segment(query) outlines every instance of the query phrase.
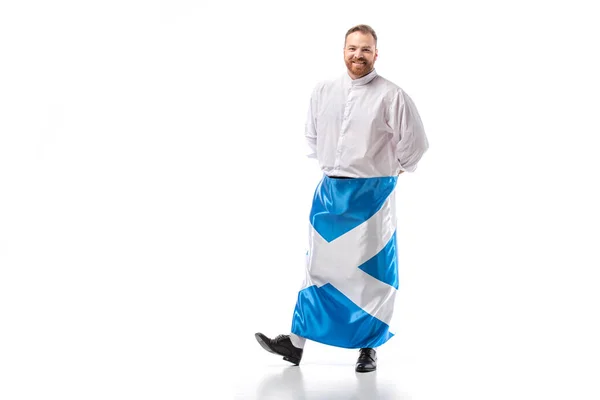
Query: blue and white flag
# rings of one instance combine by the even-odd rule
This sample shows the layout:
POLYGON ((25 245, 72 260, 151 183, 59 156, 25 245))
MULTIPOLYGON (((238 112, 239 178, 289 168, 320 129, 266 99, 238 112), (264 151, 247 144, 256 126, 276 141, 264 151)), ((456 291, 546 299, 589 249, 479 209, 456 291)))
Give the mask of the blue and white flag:
POLYGON ((398 284, 395 189, 397 177, 343 179, 329 177, 325 175, 316 189, 310 214, 309 239, 305 280, 298 296, 293 318, 291 331, 295 334, 314 341, 343 348, 374 348, 382 345, 394 335, 389 330, 398 284))

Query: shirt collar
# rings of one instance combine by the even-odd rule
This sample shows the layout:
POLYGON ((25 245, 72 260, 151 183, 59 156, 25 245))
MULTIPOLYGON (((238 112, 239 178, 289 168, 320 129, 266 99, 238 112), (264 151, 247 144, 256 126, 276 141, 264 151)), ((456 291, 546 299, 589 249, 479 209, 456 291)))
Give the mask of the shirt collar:
POLYGON ((357 79, 353 79, 349 76, 347 72, 346 72, 345 76, 345 80, 348 85, 355 86, 360 86, 365 85, 369 83, 376 77, 377 77, 377 73, 375 69, 374 68, 371 72, 366 75, 362 77, 357 79))

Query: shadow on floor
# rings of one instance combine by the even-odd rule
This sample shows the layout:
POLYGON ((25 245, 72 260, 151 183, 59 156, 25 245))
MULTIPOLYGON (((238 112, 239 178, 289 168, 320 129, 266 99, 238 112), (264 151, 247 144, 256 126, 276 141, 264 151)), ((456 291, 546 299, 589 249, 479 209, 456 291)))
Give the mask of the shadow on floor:
MULTIPOLYGON (((266 375, 258 385, 255 399, 262 400, 272 399, 283 400, 287 399, 298 400, 402 400, 408 400, 408 397, 397 392, 393 384, 389 382, 377 382, 377 372, 365 373, 357 373, 353 371, 341 374, 331 374, 324 370, 312 370, 310 366, 294 366, 286 367, 279 372, 266 375)), ((348 370, 346 365, 343 369, 348 370)), ((332 366, 329 370, 336 368, 332 366)))

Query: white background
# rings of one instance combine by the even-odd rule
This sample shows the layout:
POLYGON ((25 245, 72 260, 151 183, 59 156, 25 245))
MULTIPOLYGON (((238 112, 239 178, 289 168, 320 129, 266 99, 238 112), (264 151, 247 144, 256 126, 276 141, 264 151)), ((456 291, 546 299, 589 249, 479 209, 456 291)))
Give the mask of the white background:
MULTIPOLYGON (((0 4, 0 399, 173 399, 252 398, 253 380, 265 368, 285 366, 255 344, 254 331, 272 335, 289 332, 294 301, 301 282, 310 201, 320 173, 315 162, 304 158, 303 128, 310 92, 317 81, 343 74, 342 46, 345 30, 358 23, 371 24, 379 34, 377 72, 404 88, 418 106, 431 146, 414 174, 402 174, 398 187, 401 284, 395 316, 395 338, 380 349, 380 371, 394 371, 392 392, 410 399, 600 399, 600 377, 599 134, 598 23, 590 1, 396 1, 208 2, 178 1, 14 1, 0 4)), ((356 353, 309 343, 304 353, 307 366, 340 365, 351 373, 356 353)), ((333 391, 349 389, 327 385, 330 394, 312 398, 337 398, 333 391)), ((312 376, 313 381, 334 382, 335 376, 312 376)))

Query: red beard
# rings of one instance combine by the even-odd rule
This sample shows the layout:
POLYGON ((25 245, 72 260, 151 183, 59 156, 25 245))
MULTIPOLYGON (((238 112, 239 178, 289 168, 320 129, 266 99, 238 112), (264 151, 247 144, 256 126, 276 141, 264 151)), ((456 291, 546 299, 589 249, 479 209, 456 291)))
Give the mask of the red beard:
POLYGON ((356 60, 352 59, 353 60, 346 60, 345 63, 347 67, 351 74, 357 77, 363 76, 370 72, 373 64, 368 61, 364 59, 360 59, 356 60), (360 63, 364 62, 364 64, 360 63))

